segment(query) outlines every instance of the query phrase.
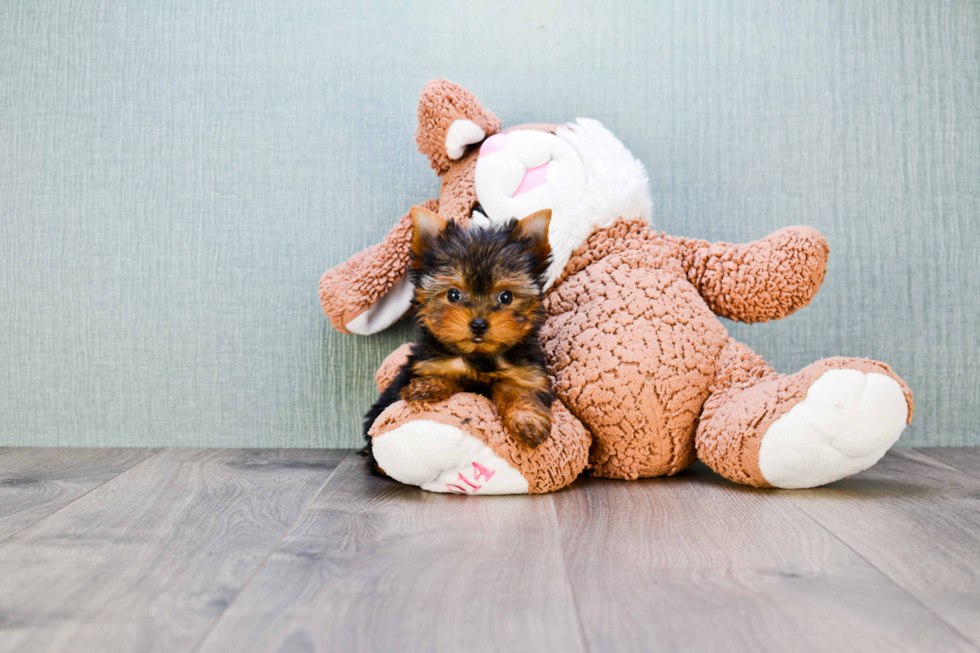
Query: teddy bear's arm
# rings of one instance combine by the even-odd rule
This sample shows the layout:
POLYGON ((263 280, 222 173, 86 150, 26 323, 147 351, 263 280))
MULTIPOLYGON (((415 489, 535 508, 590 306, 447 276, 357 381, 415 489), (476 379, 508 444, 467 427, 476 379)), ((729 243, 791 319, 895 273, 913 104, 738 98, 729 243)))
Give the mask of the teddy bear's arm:
POLYGON ((385 358, 377 371, 375 376, 376 386, 379 393, 384 391, 388 386, 396 377, 407 361, 411 353, 412 343, 404 343, 385 358))
MULTIPOLYGON (((324 312, 338 331, 365 335, 383 330, 402 317, 409 307, 412 295, 411 285, 406 278, 412 233, 412 219, 407 212, 381 242, 362 251, 327 271, 320 280, 319 295, 324 312)), ((432 199, 420 205, 435 212, 439 204, 438 200, 432 199)))
POLYGON ((755 242, 735 245, 668 236, 663 237, 674 246, 689 280, 693 283, 714 313, 737 321, 752 323, 785 317, 809 303, 823 282, 829 250, 826 240, 817 230, 803 226, 783 228, 755 242))

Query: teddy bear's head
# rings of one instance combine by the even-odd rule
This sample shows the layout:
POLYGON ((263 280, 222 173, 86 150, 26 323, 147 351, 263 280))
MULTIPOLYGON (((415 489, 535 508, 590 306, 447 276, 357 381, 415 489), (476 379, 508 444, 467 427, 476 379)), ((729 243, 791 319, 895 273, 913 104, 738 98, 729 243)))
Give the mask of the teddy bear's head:
POLYGON ((482 107, 472 93, 451 81, 439 79, 426 84, 419 101, 416 142, 442 180, 438 214, 465 224, 503 223, 548 208, 553 214, 549 237, 554 258, 545 280, 549 287, 559 275, 573 252, 597 229, 608 226, 618 219, 649 219, 651 211, 647 176, 644 168, 611 132, 595 120, 581 119, 563 125, 527 124, 501 130, 501 123, 491 111, 482 107))
MULTIPOLYGON (((452 82, 439 79, 426 84, 419 101, 416 142, 442 180, 439 201, 426 201, 425 208, 437 211, 442 218, 469 227, 505 223, 549 208, 552 213, 548 236, 553 260, 544 275, 545 291, 553 285, 576 250, 595 232, 619 220, 649 220, 651 209, 646 170, 612 133, 595 120, 581 119, 560 125, 526 124, 501 130, 501 122, 490 110, 483 108, 472 93, 452 82)), ((406 214, 381 242, 359 253, 325 273, 320 284, 321 303, 335 327, 344 332, 367 335, 387 328, 409 310, 413 291, 407 277, 412 222, 406 214)))

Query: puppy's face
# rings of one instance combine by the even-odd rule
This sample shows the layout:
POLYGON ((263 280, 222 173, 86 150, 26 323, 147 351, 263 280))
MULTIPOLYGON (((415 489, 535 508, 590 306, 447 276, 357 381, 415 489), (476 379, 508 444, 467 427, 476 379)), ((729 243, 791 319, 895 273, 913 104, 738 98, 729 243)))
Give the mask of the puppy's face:
POLYGON ((518 270, 486 271, 476 274, 465 268, 485 264, 477 261, 460 261, 461 265, 447 266, 423 277, 421 287, 415 292, 419 305, 419 318, 437 339, 463 353, 493 354, 511 348, 525 338, 539 322, 538 317, 541 312, 540 291, 532 276, 518 270))
POLYGON ((546 234, 551 211, 543 211, 497 229, 465 229, 443 222, 435 213, 413 208, 414 225, 412 259, 412 275, 418 306, 418 318, 437 339, 460 353, 492 355, 509 349, 528 336, 544 319, 541 304, 542 275, 551 257, 546 234))

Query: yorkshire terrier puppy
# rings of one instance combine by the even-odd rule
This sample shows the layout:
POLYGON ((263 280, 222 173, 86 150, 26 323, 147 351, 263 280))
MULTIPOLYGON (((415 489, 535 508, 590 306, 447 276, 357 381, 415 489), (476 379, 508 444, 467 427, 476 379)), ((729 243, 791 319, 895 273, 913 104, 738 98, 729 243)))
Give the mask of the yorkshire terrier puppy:
POLYGON ((413 235, 411 250, 410 278, 413 285, 417 336, 405 365, 366 415, 365 435, 369 442, 365 450, 370 456, 372 443, 366 433, 379 415, 397 399, 421 403, 441 401, 458 392, 473 392, 485 395, 495 403, 505 428, 522 444, 534 448, 547 439, 551 429, 550 411, 553 395, 536 335, 544 319, 542 296, 545 273, 552 257, 548 238, 551 210, 541 211, 499 227, 465 229, 421 207, 412 207, 413 235))

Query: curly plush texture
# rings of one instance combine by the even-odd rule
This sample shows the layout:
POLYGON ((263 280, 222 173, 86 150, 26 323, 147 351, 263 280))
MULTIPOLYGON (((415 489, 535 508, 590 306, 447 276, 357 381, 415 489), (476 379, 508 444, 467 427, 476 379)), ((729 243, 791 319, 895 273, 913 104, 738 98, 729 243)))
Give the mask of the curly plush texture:
MULTIPOLYGON (((410 214, 406 213, 380 243, 363 250, 343 263, 327 271, 321 278, 319 286, 319 296, 324 313, 330 318, 332 326, 340 332, 350 334, 347 326, 352 320, 375 304, 399 281, 405 276, 408 265, 412 233, 412 220, 410 214)), ((432 199, 420 205, 435 212, 439 207, 439 200, 432 199)))
POLYGON ((546 302, 549 318, 541 332, 558 396, 593 434, 592 474, 627 479, 677 473, 698 458, 726 477, 746 485, 767 486, 758 466, 759 441, 770 425, 802 399, 813 382, 829 368, 884 373, 900 383, 912 411, 911 391, 885 364, 857 359, 825 359, 791 376, 778 375, 748 347, 731 339, 713 314, 723 311, 747 322, 786 316, 811 300, 824 276, 828 249, 823 237, 809 227, 786 228, 754 243, 735 245, 707 243, 657 234, 641 221, 623 222, 596 233, 575 253, 546 302), (780 272, 775 283, 770 277, 774 268, 780 272))
POLYGON ((411 343, 405 343, 388 355, 383 361, 376 373, 375 378, 376 386, 379 394, 394 380, 401 368, 408 359, 411 348, 411 343))
POLYGON ((687 280, 674 247, 640 221, 622 222, 594 234, 572 258, 568 275, 562 278, 545 300, 548 319, 540 332, 558 396, 593 435, 593 474, 628 479, 677 473, 696 460, 693 437, 697 420, 715 374, 718 356, 727 339, 727 332, 687 280))
POLYGON ((474 173, 478 158, 478 151, 474 150, 462 156, 455 166, 443 175, 440 197, 439 216, 446 220, 453 220, 464 226, 469 226, 471 213, 478 202, 474 179, 474 173))
POLYGON ((431 166, 440 176, 446 173, 454 163, 446 153, 446 135, 449 128, 455 120, 470 120, 480 127, 488 137, 497 132, 501 126, 501 121, 489 110, 482 107, 472 93, 459 85, 445 79, 437 79, 426 84, 420 96, 418 107, 418 127, 416 133, 416 141, 418 149, 429 158, 431 166))
POLYGON ((828 370, 847 369, 884 375, 895 380, 901 388, 908 405, 906 423, 911 423, 914 404, 911 389, 888 365, 867 359, 837 357, 820 360, 792 375, 778 374, 759 356, 742 343, 729 339, 719 359, 719 370, 709 390, 710 395, 703 408, 696 436, 697 457, 722 476, 738 483, 759 487, 770 487, 759 468, 759 453, 762 437, 773 423, 803 400, 812 384, 828 370))
POLYGON ((499 416, 493 403, 483 396, 467 393, 459 393, 438 404, 407 404, 401 400, 393 404, 379 416, 368 433, 373 437, 397 428, 410 421, 423 419, 453 426, 480 440, 525 477, 529 485, 528 493, 537 494, 555 491, 567 485, 580 475, 588 464, 590 439, 588 433, 559 401, 552 403, 552 433, 546 441, 533 449, 520 445, 502 427, 499 416))
POLYGON ((725 243, 710 243, 700 240, 664 236, 667 240, 676 244, 687 277, 700 293, 714 313, 733 320, 750 323, 784 318, 809 303, 823 282, 830 248, 820 233, 808 227, 797 226, 781 229, 756 242, 742 245, 732 245, 725 243))
MULTIPOLYGON (((343 333, 351 334, 346 325, 375 304, 403 278, 408 264, 412 229, 411 215, 406 213, 389 232, 380 243, 359 252, 343 263, 327 271, 320 279, 319 294, 322 308, 334 328, 343 333)), ((422 202, 420 206, 436 212, 445 220, 453 220, 464 226, 468 226, 473 209, 478 203, 474 180, 474 174, 479 150, 473 149, 443 171, 440 198, 422 202)), ((436 80, 427 86, 420 104, 420 115, 424 103, 428 116, 438 106, 466 106, 473 113, 479 105, 470 105, 468 96, 454 97, 448 92, 461 88, 445 80, 436 80)), ((417 134, 420 150, 428 153, 427 147, 445 135, 437 134, 443 123, 430 116, 424 130, 421 118, 417 134)), ((487 123, 488 135, 499 131, 500 123, 491 112, 486 112, 492 120, 487 123)), ((554 125, 541 125, 542 129, 554 131, 554 125)))
MULTIPOLYGON (((802 402, 820 378, 838 369, 888 377, 893 406, 900 407, 904 395, 907 412, 892 411, 893 419, 911 421, 913 409, 912 390, 885 364, 865 359, 829 357, 790 375, 778 374, 747 346, 731 338, 717 316, 749 323, 783 318, 810 303, 825 278, 829 249, 823 235, 808 227, 787 227, 754 242, 734 245, 666 235, 652 230, 643 218, 601 215, 583 244, 575 248, 545 296, 547 319, 540 333, 555 394, 552 436, 538 449, 523 448, 506 435, 492 402, 477 395, 460 394, 438 404, 409 406, 397 401, 371 427, 370 434, 376 436, 418 419, 453 425, 483 442, 528 480, 531 493, 562 488, 588 467, 594 475, 628 479, 677 473, 699 458, 724 477, 745 485, 769 486, 760 468, 760 446, 769 429, 802 402)), ((418 144, 442 178, 440 199, 426 203, 443 217, 467 224, 478 201, 475 180, 478 151, 473 147, 455 162, 445 156, 445 132, 454 119, 474 120, 489 135, 499 129, 499 121, 462 88, 439 79, 427 87, 420 102, 418 144)), ((409 229, 403 219, 383 241, 325 274, 320 287, 325 311, 338 330, 367 309, 402 277, 407 263, 409 229)), ((409 353, 407 344, 387 358, 376 375, 379 390, 390 382, 409 353)), ((526 125, 505 130, 532 129, 559 136, 563 129, 552 125, 526 125)), ((612 150, 629 153, 609 132, 612 150)), ((595 160, 603 161, 602 152, 592 151, 595 160)))

